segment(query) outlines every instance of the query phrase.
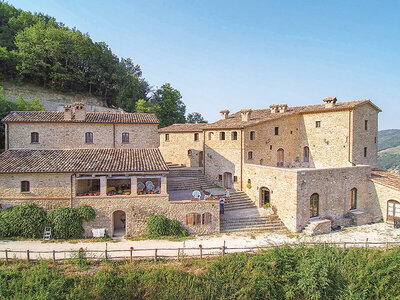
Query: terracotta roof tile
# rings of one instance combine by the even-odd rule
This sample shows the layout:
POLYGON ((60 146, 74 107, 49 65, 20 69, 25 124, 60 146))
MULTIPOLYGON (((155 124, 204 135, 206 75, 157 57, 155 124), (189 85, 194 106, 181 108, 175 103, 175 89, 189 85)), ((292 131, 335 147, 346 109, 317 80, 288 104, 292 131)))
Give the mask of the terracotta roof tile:
POLYGON ((0 173, 51 173, 98 172, 143 172, 168 171, 168 168, 159 150, 155 148, 150 149, 84 149, 62 150, 10 150, 3 152, 0 156, 0 173))
POLYGON ((201 132, 205 126, 206 125, 208 124, 204 123, 198 123, 196 124, 175 124, 159 129, 159 131, 160 133, 165 132, 201 132))
POLYGON ((400 190, 400 175, 395 174, 380 170, 373 170, 371 174, 372 175, 371 180, 384 185, 400 190))
POLYGON ((125 113, 103 112, 87 112, 85 120, 81 121, 75 119, 75 115, 73 112, 71 120, 64 120, 64 112, 60 111, 13 111, 1 120, 4 122, 76 122, 99 123, 118 123, 129 124, 133 123, 142 124, 158 124, 159 122, 157 118, 154 114, 144 113, 125 113))

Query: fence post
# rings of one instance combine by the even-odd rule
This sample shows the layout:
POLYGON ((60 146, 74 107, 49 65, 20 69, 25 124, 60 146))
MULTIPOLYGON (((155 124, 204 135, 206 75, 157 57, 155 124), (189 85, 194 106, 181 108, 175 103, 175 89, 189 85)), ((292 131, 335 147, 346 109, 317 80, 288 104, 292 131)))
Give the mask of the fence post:
POLYGON ((107 248, 108 244, 106 242, 105 255, 105 259, 107 262, 107 248))
POLYGON ((368 238, 366 238, 365 247, 366 248, 368 248, 368 238))
POLYGON ((134 248, 132 246, 130 249, 130 262, 134 261, 133 260, 133 252, 134 248))
POLYGON ((5 253, 6 263, 7 265, 9 261, 8 258, 8 251, 6 248, 5 253))
POLYGON ((53 263, 55 266, 56 262, 56 253, 54 249, 53 251, 53 263))
POLYGON ((181 259, 180 258, 180 248, 178 248, 177 256, 177 260, 181 259))
POLYGON ((343 250, 347 249, 346 248, 346 242, 343 242, 343 250))
POLYGON ((30 254, 28 249, 27 251, 27 261, 29 264, 30 260, 30 254))
POLYGON ((154 249, 154 262, 158 261, 157 260, 157 249, 154 249))
POLYGON ((204 258, 203 257, 202 246, 201 244, 199 245, 200 251, 200 259, 204 258))

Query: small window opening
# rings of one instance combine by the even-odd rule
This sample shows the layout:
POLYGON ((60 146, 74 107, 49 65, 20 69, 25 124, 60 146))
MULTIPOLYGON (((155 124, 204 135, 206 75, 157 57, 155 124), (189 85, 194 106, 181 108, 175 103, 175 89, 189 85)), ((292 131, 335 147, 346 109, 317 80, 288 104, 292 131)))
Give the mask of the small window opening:
POLYGON ((320 128, 321 126, 321 121, 316 121, 316 128, 320 128))
POLYGON ((88 143, 93 143, 93 133, 91 132, 86 132, 85 135, 85 142, 88 143))
POLYGON ((275 127, 275 135, 279 135, 279 127, 275 127))
POLYGON ((30 182, 28 181, 21 181, 21 192, 30 192, 30 182))

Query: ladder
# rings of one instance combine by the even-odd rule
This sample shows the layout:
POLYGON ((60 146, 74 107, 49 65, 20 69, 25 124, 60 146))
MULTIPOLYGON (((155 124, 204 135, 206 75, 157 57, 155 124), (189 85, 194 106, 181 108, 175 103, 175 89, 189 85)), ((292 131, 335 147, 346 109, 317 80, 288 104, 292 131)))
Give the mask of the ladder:
POLYGON ((44 230, 43 239, 46 240, 50 240, 51 238, 51 227, 45 227, 44 230))

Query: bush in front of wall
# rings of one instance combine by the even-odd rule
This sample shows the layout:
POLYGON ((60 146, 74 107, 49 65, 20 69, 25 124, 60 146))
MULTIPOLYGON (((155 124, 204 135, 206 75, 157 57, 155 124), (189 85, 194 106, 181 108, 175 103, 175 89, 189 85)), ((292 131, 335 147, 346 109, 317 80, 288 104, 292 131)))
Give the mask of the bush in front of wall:
POLYGON ((183 236, 187 236, 188 234, 187 230, 176 220, 171 220, 162 215, 155 215, 150 217, 147 223, 148 235, 151 237, 172 236, 176 236, 180 237, 183 236))
POLYGON ((48 221, 52 230, 52 236, 56 238, 63 239, 77 238, 81 238, 84 232, 82 225, 82 218, 78 213, 77 209, 65 207, 59 208, 53 209, 48 211, 48 221))
POLYGON ((34 238, 38 238, 42 236, 43 230, 46 223, 46 213, 44 209, 33 204, 25 204, 23 205, 10 207, 0 213, 0 237, 15 237, 34 238))
POLYGON ((87 222, 92 220, 95 218, 96 214, 94 210, 91 206, 85 205, 81 205, 76 208, 76 210, 78 214, 81 219, 87 222))

